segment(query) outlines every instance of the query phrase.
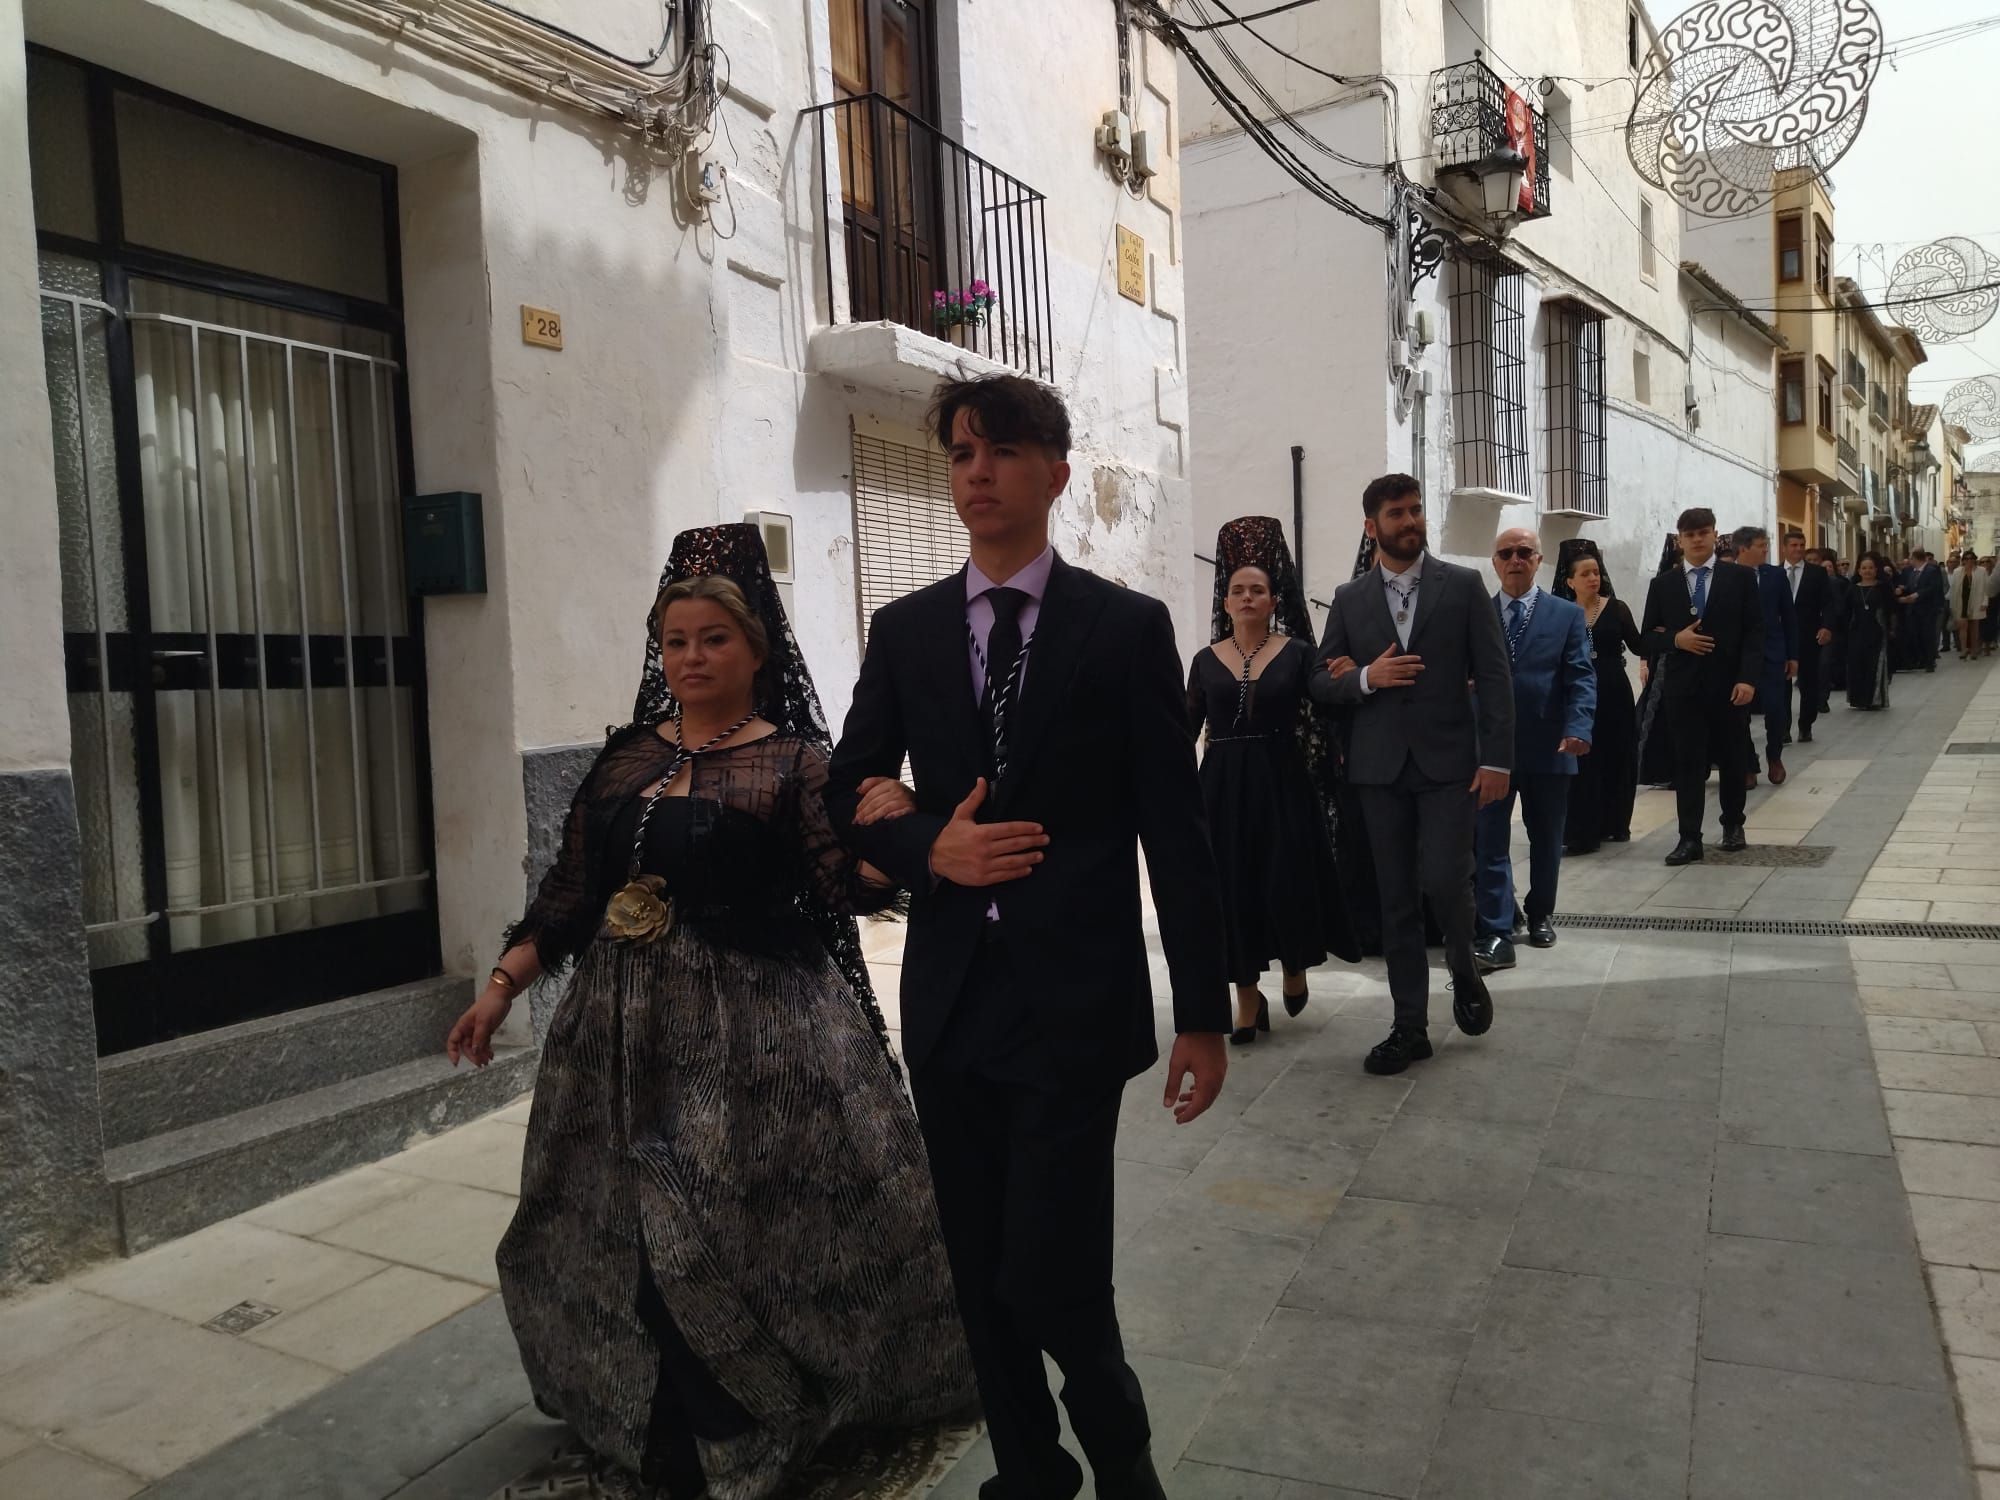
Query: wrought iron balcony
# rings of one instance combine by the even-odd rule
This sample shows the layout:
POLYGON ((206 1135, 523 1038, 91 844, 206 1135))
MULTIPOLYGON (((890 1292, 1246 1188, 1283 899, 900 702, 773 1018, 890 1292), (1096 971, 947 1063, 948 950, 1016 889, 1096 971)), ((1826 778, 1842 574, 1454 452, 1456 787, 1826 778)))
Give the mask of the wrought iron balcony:
POLYGON ((1483 61, 1477 59, 1439 70, 1432 75, 1432 129, 1437 173, 1479 174, 1482 165, 1511 147, 1529 156, 1528 182, 1532 184, 1533 208, 1520 211, 1525 219, 1545 218, 1551 211, 1548 121, 1527 95, 1510 88, 1483 61))
POLYGON ((1843 355, 1842 370, 1842 396, 1848 403, 1858 408, 1866 406, 1868 380, 1864 366, 1861 361, 1851 350, 1843 355))
POLYGON ((1888 392, 1879 382, 1872 386, 1870 409, 1872 421, 1885 428, 1890 424, 1888 392))
MULTIPOLYGON (((833 298, 832 322, 897 322, 1047 381, 1053 378, 1054 363, 1045 195, 987 162, 883 95, 869 93, 814 107, 820 160, 826 161, 830 133, 839 172, 846 264, 846 299, 833 298)), ((834 285, 834 238, 823 221, 819 227, 829 287, 834 285)))
POLYGON ((1837 437, 1837 451, 1840 464, 1858 476, 1861 472, 1857 448, 1853 440, 1844 435, 1837 437))

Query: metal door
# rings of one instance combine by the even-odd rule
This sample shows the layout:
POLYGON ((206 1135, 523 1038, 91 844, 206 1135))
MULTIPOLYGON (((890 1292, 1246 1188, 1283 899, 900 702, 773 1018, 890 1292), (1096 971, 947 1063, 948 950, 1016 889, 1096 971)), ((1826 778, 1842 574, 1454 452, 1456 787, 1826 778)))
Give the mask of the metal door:
MULTIPOLYGON (((73 768, 83 846, 83 894, 101 1051, 110 1052, 437 972, 419 621, 403 582, 399 519, 407 469, 406 400, 390 308, 348 308, 348 299, 166 255, 124 240, 114 183, 98 185, 95 233, 42 228, 43 345, 56 461, 73 768)), ((125 96, 144 87, 91 71, 92 94, 125 96)), ((114 133, 108 105, 93 115, 100 147, 114 133)))

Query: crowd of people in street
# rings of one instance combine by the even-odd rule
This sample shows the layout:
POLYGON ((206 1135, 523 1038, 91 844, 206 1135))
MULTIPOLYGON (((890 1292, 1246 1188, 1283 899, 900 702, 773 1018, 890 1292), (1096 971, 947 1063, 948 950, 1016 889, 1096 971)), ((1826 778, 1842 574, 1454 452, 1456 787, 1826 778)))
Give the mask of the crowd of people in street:
POLYGON ((1477 1038, 1496 1021, 1486 976, 1553 944, 1562 863, 1630 840, 1638 785, 1671 782, 1680 820, 1670 865, 1702 860, 1707 780, 1720 768, 1721 849, 1741 851, 1761 717, 1765 772, 1778 784, 1793 729, 1808 743, 1836 688, 1857 708, 1884 708, 1894 670, 1933 670, 1948 631, 1964 657, 1992 651, 1991 564, 1840 560, 1751 526, 1722 537, 1709 510, 1685 512, 1635 619, 1591 540, 1563 541, 1545 589, 1541 538, 1517 527, 1494 539, 1491 579, 1431 553, 1421 483, 1394 473, 1365 486, 1363 552, 1318 633, 1280 522, 1246 515, 1217 538, 1211 638, 1183 666, 1165 605, 1066 563, 1050 546, 1050 509, 1069 483, 1070 417, 1054 391, 999 375, 942 385, 931 417, 971 553, 966 567, 876 614, 842 735, 832 735, 754 526, 705 527, 679 536, 649 612, 633 720, 613 732, 576 794, 554 863, 445 1050, 482 1066, 517 994, 561 975, 527 1133, 519 1209, 497 1252, 502 1293, 535 1398, 597 1454, 596 1494, 756 1500, 778 1493, 840 1429, 918 1427, 982 1412, 997 1469, 981 1500, 1070 1500, 1086 1476, 1063 1446, 1044 1356, 1059 1366, 1070 1423, 1103 1500, 1161 1500, 1145 1396, 1124 1351, 1113 1296, 1113 1150, 1125 1087, 1160 1055, 1140 885, 1143 848, 1170 989, 1173 1037, 1160 1103, 1182 1125, 1201 1117, 1224 1087, 1229 1051, 1271 1031, 1263 976, 1276 965, 1288 1016, 1308 1006, 1307 973, 1328 960, 1384 959, 1394 1021, 1362 1066, 1393 1075, 1432 1058, 1429 947, 1442 944, 1454 1025, 1477 1038), (899 1061, 863 959, 857 915, 905 912, 899 1061), (1518 894, 1511 846, 1517 805, 1529 844, 1527 888, 1518 894))

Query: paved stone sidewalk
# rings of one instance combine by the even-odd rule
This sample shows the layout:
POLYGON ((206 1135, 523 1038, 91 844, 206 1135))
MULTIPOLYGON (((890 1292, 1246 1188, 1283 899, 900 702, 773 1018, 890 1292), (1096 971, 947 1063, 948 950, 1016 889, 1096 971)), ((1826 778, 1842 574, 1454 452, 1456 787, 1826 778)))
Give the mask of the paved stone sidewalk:
MULTIPOLYGON (((1151 1078, 1129 1090, 1121 1139, 1118 1276, 1122 1314, 1175 1500, 1394 1497, 1967 1500, 1978 1491, 1954 1399, 1953 1372, 1980 1463, 2000 1462, 2000 1252, 2000 946, 1577 928, 1493 983, 1500 1018, 1486 1039, 1448 1038, 1434 1060, 1400 1079, 1368 1079, 1357 1063, 1388 1023, 1379 964, 1322 971, 1307 1015, 1237 1053, 1221 1105, 1187 1130, 1162 1115, 1151 1078)), ((553 1450, 562 1430, 532 1412, 493 1284, 492 1247, 512 1207, 524 1115, 522 1106, 162 1249, 0 1306, 0 1496, 185 1500, 483 1500, 553 1450), (240 1335, 199 1326, 245 1300, 280 1310, 240 1335)), ((1866 903, 1920 900, 1937 920, 1996 919, 1983 864, 2000 760, 1940 755, 1947 740, 2000 739, 2000 675, 1979 666, 1897 681, 1891 714, 1832 714, 1785 788, 1752 794, 1755 842, 1833 851, 1810 867, 1730 864, 1666 871, 1671 799, 1644 794, 1638 842, 1567 867, 1563 910, 1615 916, 1902 917, 1866 903), (1959 901, 1882 894, 1945 869, 1959 901)), ((939 1500, 969 1500, 991 1468, 983 1441, 935 1487, 939 1500)), ((888 993, 895 981, 893 928, 873 939, 888 993)))

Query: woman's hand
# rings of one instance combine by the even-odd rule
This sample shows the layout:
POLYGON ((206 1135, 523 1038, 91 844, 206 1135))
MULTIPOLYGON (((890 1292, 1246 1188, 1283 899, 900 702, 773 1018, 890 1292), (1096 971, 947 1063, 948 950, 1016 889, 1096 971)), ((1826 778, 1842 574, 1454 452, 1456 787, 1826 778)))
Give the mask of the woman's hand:
POLYGON ((482 1068, 493 1060, 492 1037, 511 1010, 512 1001, 499 984, 489 983, 486 989, 458 1020, 449 1033, 445 1045, 446 1054, 455 1068, 462 1057, 482 1068))
POLYGON ((861 795, 853 821, 858 826, 866 826, 900 817, 916 810, 916 801, 912 790, 893 778, 873 777, 861 782, 858 789, 861 795))
POLYGON ((1345 655, 1331 659, 1327 664, 1328 672, 1332 678, 1336 680, 1357 669, 1357 664, 1353 658, 1345 655))

